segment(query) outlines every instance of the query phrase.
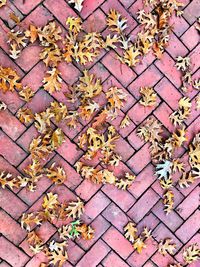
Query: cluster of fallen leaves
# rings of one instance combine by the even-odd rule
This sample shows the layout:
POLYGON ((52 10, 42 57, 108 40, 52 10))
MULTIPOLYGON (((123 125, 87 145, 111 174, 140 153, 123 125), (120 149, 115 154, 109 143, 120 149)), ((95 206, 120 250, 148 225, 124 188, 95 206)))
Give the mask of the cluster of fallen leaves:
POLYGON ((36 254, 42 252, 46 255, 48 262, 44 262, 42 266, 49 266, 49 264, 53 264, 53 266, 62 266, 68 259, 67 248, 69 239, 74 239, 81 238, 85 240, 91 240, 94 236, 94 231, 92 227, 85 224, 80 221, 81 216, 84 211, 84 204, 78 197, 76 201, 72 201, 68 203, 63 203, 59 202, 57 193, 56 195, 51 192, 45 195, 43 199, 42 208, 40 211, 29 213, 24 213, 21 218, 21 227, 28 232, 27 239, 31 253, 36 254), (57 231, 59 236, 56 240, 52 238, 47 244, 44 239, 43 241, 40 235, 40 228, 44 222, 48 221, 55 225, 59 223, 60 226, 57 231))
MULTIPOLYGON (((148 230, 148 228, 144 226, 143 230, 140 235, 137 234, 138 230, 135 223, 133 222, 128 222, 128 223, 124 228, 124 235, 127 240, 130 241, 133 246, 133 247, 139 254, 147 247, 147 243, 146 241, 151 238, 153 239, 152 233, 151 235, 152 230, 148 230)), ((198 260, 200 256, 200 250, 198 246, 198 244, 193 244, 188 247, 184 249, 182 254, 184 262, 188 264, 190 264, 198 260)), ((164 256, 168 255, 166 254, 174 255, 176 249, 176 245, 171 238, 167 238, 163 240, 160 240, 157 246, 158 252, 164 256)), ((171 264, 167 267, 180 267, 184 266, 179 263, 175 264, 171 264)))
MULTIPOLYGON (((56 25, 53 20, 43 27, 38 27, 33 24, 26 30, 22 29, 20 25, 20 20, 17 24, 18 29, 12 30, 8 33, 8 42, 10 46, 10 57, 17 59, 20 55, 22 50, 28 45, 36 42, 43 47, 40 57, 44 62, 46 66, 50 68, 47 72, 47 77, 44 79, 47 89, 53 92, 60 89, 61 78, 57 69, 58 63, 64 60, 68 63, 73 61, 84 65, 92 61, 99 56, 102 49, 110 49, 119 50, 118 59, 123 63, 133 67, 152 49, 157 58, 161 58, 161 56, 168 44, 172 27, 169 23, 169 21, 174 12, 179 16, 183 13, 179 9, 184 5, 176 0, 165 0, 159 1, 156 0, 152 1, 146 1, 147 12, 143 9, 139 11, 137 19, 141 25, 141 30, 133 41, 126 33, 126 29, 128 28, 127 21, 117 10, 111 9, 108 14, 107 19, 107 26, 111 33, 104 38, 100 33, 94 32, 84 33, 82 23, 80 17, 68 17, 66 24, 68 28, 67 36, 63 37, 61 27, 56 25), (55 84, 53 90, 47 87, 49 82, 55 84)), ((81 11, 83 0, 70 0, 69 3, 75 4, 75 9, 81 11)))

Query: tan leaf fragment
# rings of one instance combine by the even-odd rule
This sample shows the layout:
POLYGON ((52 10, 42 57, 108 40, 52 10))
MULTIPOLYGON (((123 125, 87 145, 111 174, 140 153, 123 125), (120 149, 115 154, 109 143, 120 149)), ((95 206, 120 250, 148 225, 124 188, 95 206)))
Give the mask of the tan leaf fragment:
POLYGON ((161 240, 158 245, 158 252, 165 256, 168 252, 171 255, 175 254, 174 253, 175 248, 176 250, 176 244, 172 243, 174 241, 170 238, 166 238, 165 240, 161 240))
POLYGON ((141 87, 140 92, 142 96, 142 99, 138 102, 144 106, 154 106, 156 105, 157 95, 153 89, 149 87, 141 87))
POLYGON ((198 244, 196 243, 197 244, 192 244, 183 251, 183 257, 184 261, 188 264, 190 264, 200 259, 200 250, 198 244))

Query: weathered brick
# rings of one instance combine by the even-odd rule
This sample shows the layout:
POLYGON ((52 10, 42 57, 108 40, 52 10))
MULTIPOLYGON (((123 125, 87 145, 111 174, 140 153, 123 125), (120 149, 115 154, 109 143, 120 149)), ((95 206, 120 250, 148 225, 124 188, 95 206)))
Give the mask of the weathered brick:
POLYGON ((104 262, 102 262, 104 267, 108 267, 112 266, 119 267, 128 267, 128 266, 116 253, 112 252, 102 261, 104 262))

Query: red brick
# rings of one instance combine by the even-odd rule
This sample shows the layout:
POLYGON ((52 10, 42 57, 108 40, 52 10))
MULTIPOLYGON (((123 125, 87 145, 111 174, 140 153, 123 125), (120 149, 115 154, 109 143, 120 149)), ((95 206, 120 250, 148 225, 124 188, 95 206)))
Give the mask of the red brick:
POLYGON ((182 96, 182 94, 177 90, 175 86, 173 86, 171 82, 165 77, 154 87, 154 89, 162 98, 173 110, 176 110, 178 107, 178 102, 182 96))
POLYGON ((123 235, 124 229, 123 231, 124 226, 128 223, 128 218, 126 214, 113 203, 111 203, 103 212, 102 214, 106 220, 113 224, 123 235))
POLYGON ((186 21, 183 16, 179 16, 179 17, 174 14, 173 14, 170 20, 170 25, 173 25, 173 32, 179 37, 189 28, 189 24, 186 21))
POLYGON ((17 111, 24 103, 24 101, 20 99, 17 92, 16 91, 12 92, 10 91, 6 92, 6 94, 3 93, 1 89, 0 91, 0 96, 1 102, 2 100, 5 104, 6 103, 8 110, 13 113, 13 114, 17 112, 17 111))
POLYGON ((27 156, 25 152, 10 139, 0 130, 0 155, 1 155, 8 161, 12 164, 16 166, 27 156), (15 153, 12 152, 15 151, 15 153))
POLYGON ((39 113, 45 111, 46 108, 50 106, 50 104, 53 100, 53 99, 45 90, 41 89, 37 91, 37 92, 34 96, 30 103, 29 102, 28 106, 32 111, 34 113, 39 113))
POLYGON ((168 254, 164 256, 162 255, 158 252, 152 256, 151 261, 157 265, 155 266, 164 267, 165 267, 174 262, 173 257, 168 254))
POLYGON ((119 206, 122 210, 126 211, 135 203, 135 199, 134 198, 128 191, 124 191, 120 190, 115 187, 111 185, 104 185, 101 190, 119 206))
POLYGON ((15 219, 18 219, 22 214, 28 207, 25 203, 13 193, 10 191, 9 190, 0 188, 0 207, 2 208, 8 213, 15 219))
POLYGON ((8 172, 15 176, 20 175, 19 171, 7 161, 1 156, 0 157, 0 171, 4 170, 4 171, 8 173, 8 172))
POLYGON ((34 267, 32 266, 36 267, 40 267, 40 265, 43 261, 43 263, 46 262, 47 264, 48 260, 44 253, 42 252, 41 252, 37 254, 33 257, 31 259, 26 265, 26 267, 34 267))
POLYGON ((176 209, 176 210, 183 219, 185 220, 198 208, 199 204, 199 200, 200 188, 197 186, 183 201, 176 209))
MULTIPOLYGON (((5 22, 3 23, 7 22, 5 23, 11 28, 12 28, 17 25, 16 24, 13 20, 11 20, 9 16, 11 12, 11 9, 16 15, 17 16, 22 20, 24 16, 22 14, 15 6, 15 5, 12 4, 12 1, 8 0, 6 5, 2 7, 1 7, 0 11, 0 15, 1 19, 5 22)), ((7 37, 6 34, 5 37, 7 37)), ((1 25, 1 21, 0 23, 1 25)))
POLYGON ((166 215, 163 209, 163 204, 160 200, 153 208, 152 211, 159 219, 173 231, 175 231, 183 222, 183 221, 179 215, 173 211, 166 216, 166 215))
POLYGON ((70 263, 74 264, 73 265, 74 267, 75 265, 80 259, 84 254, 85 252, 78 246, 72 241, 70 240, 68 244, 68 246, 67 251, 70 263))
MULTIPOLYGON (((8 53, 9 49, 9 46, 7 42, 7 35, 9 31, 9 28, 7 27, 6 26, 2 21, 1 19, 0 22, 0 41, 1 47, 4 51, 8 53)), ((3 7, 2 9, 1 7, 0 11, 0 15, 1 15, 3 7)))
POLYGON ((137 135, 137 132, 138 128, 136 129, 128 136, 128 140, 131 145, 132 145, 134 149, 138 150, 139 149, 143 146, 145 142, 137 135))
POLYGON ((122 85, 126 87, 136 76, 136 75, 127 65, 120 63, 121 62, 117 59, 117 55, 115 52, 111 51, 101 60, 101 61, 106 68, 122 83, 122 85), (126 73, 126 75, 123 75, 123 73, 126 73))
POLYGON ((84 19, 94 12, 94 10, 104 2, 104 0, 98 0, 94 1, 90 0, 85 0, 83 4, 83 8, 80 13, 81 17, 84 19))
POLYGON ((15 117, 7 110, 3 111, 1 111, 0 116, 0 126, 3 131, 14 140, 15 140, 25 131, 26 127, 15 117))
POLYGON ((135 174, 138 174, 151 160, 149 148, 149 144, 147 143, 137 152, 129 159, 127 163, 130 168, 132 169, 135 174))
POLYGON ((153 182, 157 179, 155 175, 154 176, 155 169, 153 165, 152 164, 148 164, 142 171, 139 175, 137 175, 135 180, 134 182, 128 190, 128 191, 132 192, 131 193, 136 199, 140 197, 153 182), (148 179, 145 178, 148 177, 148 179))
POLYGON ((22 0, 14 0, 14 3, 19 10, 24 14, 27 14, 28 13, 36 7, 41 1, 42 0, 35 0, 25 1, 25 2, 22 0))
POLYGON ((155 64, 160 71, 174 84, 177 88, 181 86, 181 72, 177 70, 177 68, 175 66, 175 61, 166 53, 165 52, 162 56, 161 60, 157 60, 155 63, 155 64))
POLYGON ((91 249, 91 250, 87 252, 84 256, 76 265, 77 267, 90 266, 97 266, 105 256, 109 253, 110 249, 102 240, 99 240, 91 249), (99 251, 98 252, 98 253, 95 252, 99 251))
POLYGON ((88 17, 83 23, 83 30, 87 32, 101 32, 105 29, 107 25, 106 24, 106 17, 104 13, 99 9, 98 9, 88 17))
POLYGON ((159 199, 159 196, 151 189, 148 190, 148 191, 143 194, 141 198, 137 201, 129 211, 128 214, 133 220, 133 221, 138 222, 145 216, 156 203, 159 199))
POLYGON ((200 43, 194 50, 190 52, 189 56, 191 60, 192 71, 193 73, 199 68, 200 52, 200 43))
POLYGON ((32 45, 34 46, 30 45, 23 49, 23 50, 19 58, 17 60, 16 58, 16 63, 25 71, 27 72, 28 71, 39 61, 39 55, 42 50, 42 48, 38 46, 32 45))
POLYGON ((158 120, 164 125, 169 132, 173 132, 174 131, 174 127, 170 119, 169 120, 169 116, 173 113, 173 111, 164 101, 153 113, 158 120))
POLYGON ((86 201, 87 201, 98 191, 101 186, 102 185, 99 185, 95 184, 90 181, 86 179, 76 188, 76 190, 75 191, 77 195, 78 195, 83 199, 86 201))
POLYGON ((185 243, 198 231, 199 227, 200 216, 200 212, 199 210, 195 210, 197 211, 189 217, 175 233, 179 238, 181 240, 185 243))
POLYGON ((29 146, 31 142, 33 139, 34 138, 38 137, 39 133, 38 134, 36 127, 35 129, 34 125, 31 125, 18 139, 16 142, 26 151, 28 152, 29 150, 29 146))
POLYGON ((67 17, 71 16, 76 17, 77 17, 76 13, 70 8, 64 0, 60 0, 59 2, 55 2, 54 0, 46 0, 44 3, 45 7, 47 7, 50 12, 63 24, 61 25, 66 25, 66 21, 67 17))
POLYGON ((25 238, 26 234, 25 230, 23 230, 19 224, 14 220, 5 212, 2 210, 0 210, 0 228, 1 234, 3 234, 7 239, 15 244, 18 244, 25 238))
POLYGON ((153 229, 151 230, 155 229, 157 225, 158 225, 160 221, 158 219, 154 214, 150 213, 146 215, 137 225, 138 232, 142 232, 145 226, 146 227, 149 229, 153 229))
POLYGON ((136 99, 140 99, 141 98, 140 89, 142 87, 148 86, 149 87, 153 87, 162 77, 162 75, 155 66, 151 65, 148 69, 144 71, 141 75, 130 84, 128 88, 131 93, 133 94, 136 99))
POLYGON ((130 242, 118 231, 113 227, 111 227, 104 235, 102 238, 111 248, 115 251, 124 259, 125 259, 132 253, 133 249, 133 248, 130 242))
POLYGON ((120 154, 120 157, 121 155, 123 161, 125 162, 126 161, 134 154, 135 150, 122 138, 120 138, 120 139, 116 141, 116 147, 115 149, 116 153, 120 154))
POLYGON ((66 136, 65 141, 57 150, 58 153, 66 160, 70 163, 73 164, 80 158, 83 153, 79 150, 77 146, 73 143, 72 143, 66 136), (69 152, 70 150, 70 154, 69 152))
POLYGON ((77 240, 77 243, 85 250, 89 250, 94 243, 101 237, 110 226, 109 222, 108 222, 100 215, 91 223, 91 227, 95 230, 94 238, 90 240, 85 240, 81 239, 77 240))
POLYGON ((61 76, 66 83, 71 85, 78 80, 79 76, 81 75, 79 70, 72 64, 68 64, 65 62, 61 62, 58 67, 59 71, 61 72, 61 76))
POLYGON ((0 257, 4 260, 8 262, 12 266, 19 267, 23 267, 29 259, 29 257, 24 253, 16 247, 10 242, 7 240, 2 236, 0 238, 0 257))
POLYGON ((136 0, 120 0, 120 1, 126 8, 130 7, 130 5, 136 0))
POLYGON ((25 86, 29 86, 35 93, 40 87, 44 86, 43 85, 42 81, 46 73, 47 69, 44 64, 45 63, 39 62, 38 64, 31 69, 31 71, 26 74, 22 80, 22 84, 25 86))
POLYGON ((130 266, 126 264, 116 253, 112 252, 102 261, 104 262, 102 262, 104 267, 108 267, 112 266, 119 267, 126 267, 130 266))
MULTIPOLYGON (((141 61, 134 67, 134 71, 139 75, 141 74, 142 75, 141 73, 147 69, 148 67, 151 68, 151 66, 150 66, 156 58, 154 54, 153 55, 153 51, 150 51, 148 54, 143 57, 141 57, 141 61)), ((151 79, 150 77, 149 79, 151 79)))
POLYGON ((152 239, 150 239, 145 242, 147 247, 143 249, 142 253, 141 254, 137 254, 139 253, 135 251, 128 259, 128 263, 133 267, 138 267, 143 266, 143 265, 154 253, 157 249, 157 242, 156 242, 152 239))
POLYGON ((94 218, 95 218, 109 205, 110 201, 100 190, 93 198, 91 198, 89 202, 85 205, 85 209, 84 218, 87 223, 91 222, 94 218))

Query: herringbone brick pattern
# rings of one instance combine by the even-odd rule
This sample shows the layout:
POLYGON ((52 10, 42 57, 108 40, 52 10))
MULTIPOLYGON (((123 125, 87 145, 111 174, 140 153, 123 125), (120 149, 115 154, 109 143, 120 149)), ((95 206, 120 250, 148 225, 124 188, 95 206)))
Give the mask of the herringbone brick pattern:
MULTIPOLYGON (((31 193, 24 189, 18 190, 0 189, 0 266, 33 267, 38 267, 45 257, 42 253, 34 256, 29 252, 25 239, 26 233, 20 226, 19 219, 23 212, 35 210, 40 206, 42 197, 49 190, 56 192, 63 198, 72 198, 75 194, 84 200, 86 207, 84 218, 85 222, 90 223, 96 229, 95 238, 90 241, 69 242, 69 261, 65 266, 91 267, 95 266, 114 267, 124 267, 128 266, 139 267, 165 267, 178 260, 182 263, 181 250, 186 246, 195 242, 200 242, 200 236, 198 232, 200 217, 198 208, 200 191, 197 182, 187 189, 181 190, 177 186, 175 196, 175 209, 167 216, 163 213, 162 198, 162 192, 155 175, 149 152, 149 144, 143 142, 136 135, 137 127, 150 116, 154 116, 166 127, 166 131, 173 132, 173 127, 168 117, 178 107, 178 100, 183 96, 179 88, 181 84, 180 73, 175 67, 175 58, 179 55, 184 56, 191 55, 193 77, 199 77, 200 47, 198 33, 195 29, 196 18, 200 15, 200 0, 184 0, 185 5, 183 17, 172 17, 173 34, 161 60, 157 60, 152 53, 148 54, 138 66, 132 69, 116 60, 115 51, 103 51, 98 59, 86 67, 103 80, 104 91, 113 84, 127 91, 128 97, 128 102, 122 111, 121 117, 128 114, 132 121, 130 126, 125 130, 120 130, 121 138, 118 142, 117 149, 123 157, 123 163, 115 170, 119 174, 125 170, 132 170, 137 176, 136 180, 127 192, 121 191, 110 185, 95 185, 79 176, 74 169, 74 164, 81 158, 83 153, 76 145, 77 137, 85 126, 80 124, 76 130, 70 132, 66 125, 62 127, 68 140, 52 155, 50 160, 62 164, 69 178, 63 186, 55 187, 48 179, 42 178, 35 193, 31 193), (134 220, 140 228, 147 226, 153 229, 153 235, 154 239, 149 241, 147 248, 139 255, 134 251, 132 246, 123 236, 123 227, 130 219, 134 220), (145 108, 138 103, 140 86, 153 86, 159 97, 157 106, 152 108, 145 108), (175 257, 169 256, 163 257, 157 251, 157 241, 171 236, 177 245, 175 257)), ((26 28, 31 22, 38 26, 43 26, 50 20, 55 19, 65 32, 67 16, 80 16, 84 21, 84 31, 93 30, 106 33, 105 17, 110 8, 114 8, 128 18, 129 32, 133 37, 139 28, 135 13, 141 8, 142 0, 85 0, 84 8, 79 14, 64 0, 12 0, 8 1, 8 5, 0 9, 0 65, 14 68, 22 78, 22 83, 31 86, 36 93, 29 106, 34 112, 43 111, 53 99, 62 100, 62 96, 58 93, 53 97, 41 88, 46 66, 39 60, 40 47, 30 45, 24 49, 20 58, 14 61, 9 58, 6 32, 16 26, 8 17, 12 9, 21 19, 21 25, 26 28)), ((0 89, 0 99, 8 105, 8 109, 0 112, 0 170, 5 170, 14 174, 20 174, 30 159, 28 148, 29 143, 37 133, 33 125, 26 127, 16 117, 17 110, 25 104, 16 93, 10 93, 2 94, 0 89)), ((58 66, 66 87, 76 82, 83 69, 78 65, 62 63, 58 66)), ((200 119, 199 112, 194 111, 186 123, 188 142, 193 138, 194 134, 200 131, 200 119)), ((46 242, 56 234, 56 226, 46 222, 39 230, 46 242)), ((198 91, 192 91, 187 94, 194 100, 198 91)), ((180 157, 184 157, 185 151, 183 147, 180 157)), ((190 267, 200 266, 199 261, 190 267)))

